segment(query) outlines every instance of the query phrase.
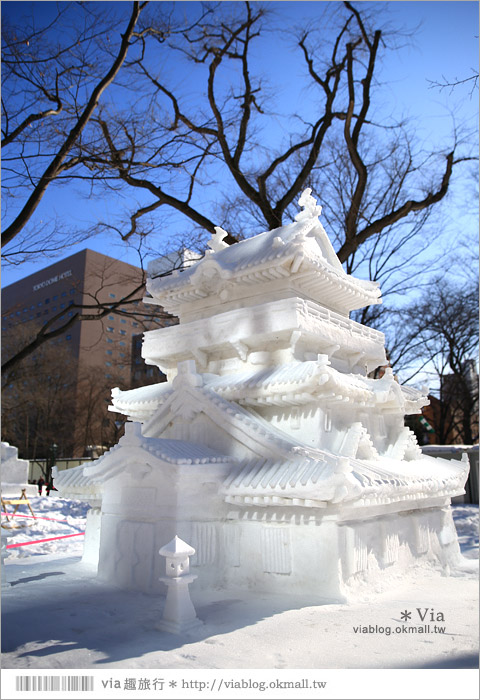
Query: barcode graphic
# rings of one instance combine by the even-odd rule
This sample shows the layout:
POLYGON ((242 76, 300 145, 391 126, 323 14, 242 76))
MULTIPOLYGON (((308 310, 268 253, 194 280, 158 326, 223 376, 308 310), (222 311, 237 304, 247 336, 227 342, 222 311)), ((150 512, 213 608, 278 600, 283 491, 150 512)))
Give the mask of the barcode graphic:
POLYGON ((94 691, 94 676, 16 676, 16 691, 25 691, 29 692, 34 691, 63 691, 94 691))

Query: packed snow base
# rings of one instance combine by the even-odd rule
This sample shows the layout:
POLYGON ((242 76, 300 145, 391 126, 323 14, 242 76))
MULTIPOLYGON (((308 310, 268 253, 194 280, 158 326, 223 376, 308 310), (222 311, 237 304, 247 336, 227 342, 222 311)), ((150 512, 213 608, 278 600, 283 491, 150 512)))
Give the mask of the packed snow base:
POLYGON ((423 456, 413 433, 404 425, 405 414, 419 413, 428 400, 420 391, 399 386, 389 367, 379 379, 367 374, 386 362, 383 334, 349 319, 350 311, 381 302, 378 284, 346 275, 319 219, 321 210, 307 189, 298 200, 302 210, 290 224, 229 246, 223 240, 226 233, 217 227, 204 258, 169 276, 162 276, 155 260, 150 266, 146 301, 178 316, 180 324, 145 333, 142 353, 147 363, 158 366, 167 376, 168 382, 127 391, 113 390, 113 409, 130 419, 121 442, 98 460, 55 476, 60 495, 89 502, 84 561, 95 565, 100 579, 128 589, 146 592, 164 592, 164 565, 157 551, 177 536, 197 550, 191 564, 200 588, 230 590, 238 586, 257 591, 293 595, 306 595, 338 602, 348 600, 358 586, 386 587, 412 566, 436 567, 445 571, 463 567, 450 509, 451 498, 463 492, 469 464, 423 456))
MULTIPOLYGON (((92 567, 81 561, 81 536, 10 549, 4 567, 10 586, 2 590, 2 668, 41 669, 95 668, 100 669, 204 669, 265 668, 269 669, 360 668, 474 668, 478 658, 478 583, 475 574, 464 571, 461 575, 445 577, 421 567, 406 573, 387 591, 367 590, 348 604, 323 604, 306 596, 299 596, 293 607, 290 596, 253 594, 242 588, 229 592, 197 590, 197 581, 191 585, 192 598, 202 625, 189 635, 179 636, 157 630, 157 624, 163 615, 164 595, 124 592, 93 577, 92 567), (429 624, 430 631, 394 632, 404 625, 418 629, 429 624), (401 620, 404 611, 412 612, 410 621, 401 620), (435 620, 441 615, 445 621, 430 621, 433 613, 435 620), (434 631, 435 624, 444 631, 434 631), (424 617, 423 623, 416 608, 424 617)), ((45 497, 31 499, 34 512, 53 519, 41 525, 25 518, 26 529, 1 533, 12 543, 81 532, 85 525, 86 505, 80 502, 45 497)), ((456 505, 453 510, 462 553, 474 566, 478 557, 478 510, 476 506, 456 505)))

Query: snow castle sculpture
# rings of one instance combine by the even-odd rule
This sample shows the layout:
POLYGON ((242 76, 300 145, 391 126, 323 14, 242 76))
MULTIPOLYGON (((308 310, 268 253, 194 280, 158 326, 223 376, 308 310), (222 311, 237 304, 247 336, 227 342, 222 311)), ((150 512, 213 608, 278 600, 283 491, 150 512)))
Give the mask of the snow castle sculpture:
POLYGON ((423 456, 411 431, 404 426, 404 415, 418 413, 428 400, 419 391, 399 385, 388 368, 381 380, 367 377, 371 370, 386 363, 383 334, 350 320, 349 311, 381 302, 379 285, 346 275, 319 220, 321 210, 307 188, 298 201, 303 209, 292 223, 227 247, 224 230, 217 228, 204 258, 181 272, 160 277, 155 260, 149 267, 148 301, 178 316, 181 323, 144 334, 143 358, 166 373, 168 382, 127 391, 113 390, 113 409, 131 419, 119 444, 95 462, 58 474, 55 482, 61 494, 91 502, 85 557, 98 563, 98 576, 124 587, 146 591, 162 590, 160 563, 155 553, 177 534, 197 550, 190 564, 198 577, 195 586, 249 587, 257 590, 307 594, 342 601, 357 584, 399 575, 412 565, 451 567, 462 561, 449 505, 452 496, 462 493, 469 465, 423 456))

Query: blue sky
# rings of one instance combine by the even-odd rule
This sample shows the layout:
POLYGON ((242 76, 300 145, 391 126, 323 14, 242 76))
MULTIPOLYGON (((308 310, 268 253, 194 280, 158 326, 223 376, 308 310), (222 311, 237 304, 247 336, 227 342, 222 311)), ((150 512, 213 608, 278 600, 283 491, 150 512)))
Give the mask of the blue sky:
MULTIPOLYGON (((478 64, 478 2, 449 1, 433 2, 396 2, 360 3, 374 7, 386 6, 394 24, 411 28, 420 25, 413 41, 391 57, 383 66, 381 78, 388 78, 388 84, 382 88, 382 107, 385 113, 412 115, 415 120, 417 136, 435 149, 446 145, 452 130, 452 114, 458 123, 468 123, 473 129, 476 125, 478 93, 471 97, 469 85, 457 87, 453 92, 447 89, 440 91, 431 87, 427 81, 461 79, 469 76, 478 64)), ((301 83, 302 61, 293 58, 293 54, 273 41, 265 41, 259 50, 262 69, 274 79, 285 110, 294 104, 300 109, 308 103, 308 94, 301 83)), ((82 226, 94 220, 96 214, 108 218, 117 205, 114 199, 100 201, 88 200, 72 196, 63 186, 59 193, 53 189, 48 192, 35 215, 39 221, 47 219, 53 210, 74 225, 82 226)), ((135 264, 138 260, 113 238, 100 237, 64 250, 59 256, 16 267, 4 266, 1 285, 5 286, 43 267, 86 247, 121 258, 135 264)), ((460 227, 476 240, 477 220, 475 195, 472 183, 460 184, 450 204, 451 225, 460 227)), ((269 3, 276 11, 276 24, 280 23, 285 29, 310 17, 315 17, 326 8, 323 2, 293 2, 286 1, 269 3)), ((2 15, 16 17, 32 8, 40 16, 51 10, 54 3, 42 2, 7 2, 2 2, 2 15)), ((196 3, 179 3, 179 7, 191 10, 196 3)), ((185 219, 178 225, 188 228, 189 222, 185 219)), ((119 3, 107 3, 112 9, 119 3)), ((128 3, 120 3, 123 9, 128 3)))

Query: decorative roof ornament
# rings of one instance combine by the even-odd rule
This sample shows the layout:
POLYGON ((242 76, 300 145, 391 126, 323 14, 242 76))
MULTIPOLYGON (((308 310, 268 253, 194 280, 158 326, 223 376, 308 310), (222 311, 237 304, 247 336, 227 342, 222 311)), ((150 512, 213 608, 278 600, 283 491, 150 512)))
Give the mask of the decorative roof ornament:
POLYGON ((211 239, 207 242, 207 246, 211 249, 206 251, 208 253, 212 252, 217 252, 229 246, 224 242, 224 238, 229 235, 227 231, 216 225, 214 234, 212 234, 211 239))
POLYGON ((311 196, 312 188, 306 188, 302 193, 297 203, 304 209, 295 216, 295 220, 299 222, 308 220, 320 216, 322 211, 322 206, 317 204, 317 200, 311 196))

